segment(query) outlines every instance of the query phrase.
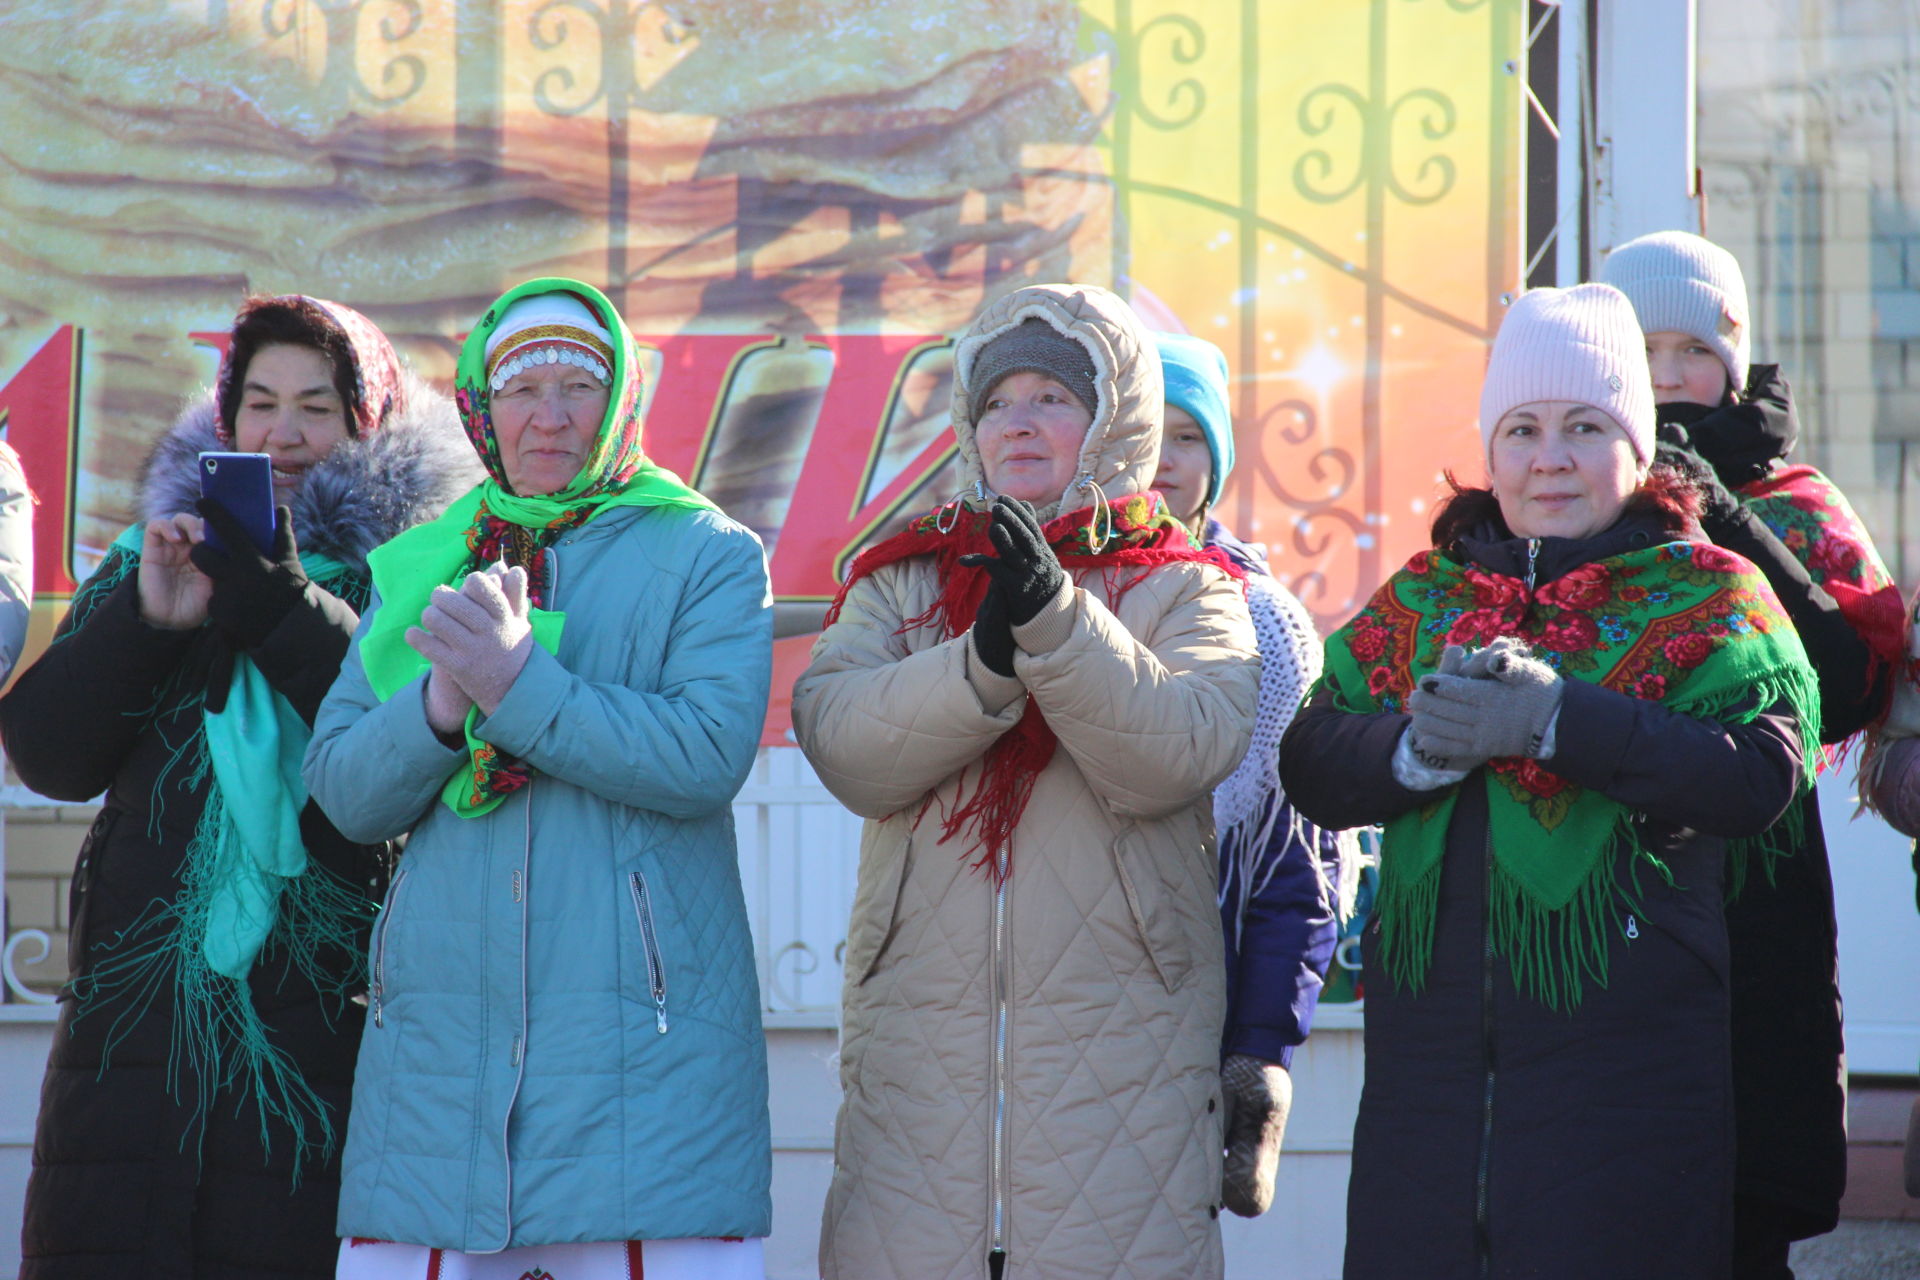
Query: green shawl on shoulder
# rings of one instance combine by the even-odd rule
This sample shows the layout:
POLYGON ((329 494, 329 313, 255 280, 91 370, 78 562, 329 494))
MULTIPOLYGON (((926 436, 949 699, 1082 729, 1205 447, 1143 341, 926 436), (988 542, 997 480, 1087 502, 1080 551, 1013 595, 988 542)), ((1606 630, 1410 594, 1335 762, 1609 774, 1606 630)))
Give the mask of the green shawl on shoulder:
MULTIPOLYGON (((1357 616, 1329 638, 1323 680, 1339 710, 1401 712, 1418 678, 1434 671, 1447 644, 1480 647, 1502 634, 1523 639, 1565 678, 1584 680, 1694 716, 1744 724, 1783 699, 1798 713, 1808 787, 1819 755, 1818 685, 1795 630, 1763 577, 1747 561, 1705 543, 1673 542, 1594 561, 1539 587, 1433 552, 1420 553, 1386 582, 1357 616)), ((1616 852, 1622 845, 1661 875, 1667 870, 1642 843, 1632 811, 1530 759, 1493 760, 1459 785, 1486 787, 1493 854, 1488 923, 1496 952, 1508 958, 1516 983, 1553 1007, 1577 1005, 1586 978, 1605 984, 1609 943, 1632 887, 1615 883, 1616 852)), ((1389 822, 1384 829, 1379 897, 1382 961, 1397 983, 1419 990, 1430 960, 1443 850, 1459 789, 1454 787, 1433 802, 1389 822)), ((1736 885, 1752 853, 1775 857, 1800 843, 1797 806, 1762 837, 1733 843, 1731 855, 1736 885)))

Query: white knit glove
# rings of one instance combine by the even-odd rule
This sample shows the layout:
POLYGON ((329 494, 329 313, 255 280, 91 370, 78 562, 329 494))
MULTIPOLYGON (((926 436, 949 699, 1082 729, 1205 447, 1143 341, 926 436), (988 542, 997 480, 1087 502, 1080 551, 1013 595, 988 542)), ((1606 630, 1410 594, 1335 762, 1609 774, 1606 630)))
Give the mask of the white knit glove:
POLYGON ((410 646, 448 673, 484 715, 492 715, 511 688, 533 647, 525 571, 518 567, 502 572, 488 571, 469 575, 458 590, 445 586, 436 587, 418 626, 409 629, 405 636, 410 646))

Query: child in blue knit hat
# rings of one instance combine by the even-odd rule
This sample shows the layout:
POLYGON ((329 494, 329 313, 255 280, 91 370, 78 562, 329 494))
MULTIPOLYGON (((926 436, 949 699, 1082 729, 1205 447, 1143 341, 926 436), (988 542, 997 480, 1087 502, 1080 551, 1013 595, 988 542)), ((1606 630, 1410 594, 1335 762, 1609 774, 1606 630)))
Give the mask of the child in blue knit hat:
POLYGON ((1303 695, 1320 671, 1321 644, 1304 607, 1270 575, 1263 548, 1242 542, 1209 514, 1234 463, 1227 362, 1219 347, 1198 337, 1156 334, 1165 380, 1165 422, 1156 488, 1198 543, 1221 549, 1247 569, 1247 600, 1256 628, 1262 662, 1258 718, 1249 754, 1213 795, 1220 861, 1219 898, 1226 943, 1228 1012, 1223 1039, 1222 1085, 1227 1107, 1223 1202, 1237 1215, 1255 1217, 1271 1204, 1279 1148, 1291 1102, 1290 1062, 1294 1049, 1306 1038, 1337 940, 1339 858, 1332 833, 1322 833, 1296 814, 1278 783, 1278 743, 1303 695))

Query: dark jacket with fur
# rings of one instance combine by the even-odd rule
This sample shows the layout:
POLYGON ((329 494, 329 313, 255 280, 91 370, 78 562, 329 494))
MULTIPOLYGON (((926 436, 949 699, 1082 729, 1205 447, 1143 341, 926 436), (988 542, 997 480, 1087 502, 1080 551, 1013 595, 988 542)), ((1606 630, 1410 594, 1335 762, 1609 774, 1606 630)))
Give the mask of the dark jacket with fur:
MULTIPOLYGON (((63 992, 61 1018, 43 1087, 25 1215, 22 1276, 34 1280, 98 1277, 325 1277, 333 1275, 338 1158, 306 1162, 294 1187, 291 1136, 276 1120, 268 1125, 232 1091, 217 1093, 198 1124, 175 1097, 193 1097, 194 1081, 168 1089, 173 1016, 170 986, 124 1024, 109 999, 83 1019, 71 988, 63 992)), ((226 643, 212 627, 182 632, 151 628, 140 619, 134 558, 114 551, 88 584, 112 589, 81 592, 49 648, 0 703, 0 734, 22 780, 40 793, 78 803, 106 792, 103 806, 79 853, 69 895, 70 959, 75 978, 83 977, 154 902, 174 900, 208 789, 180 761, 203 716, 203 693, 227 671, 226 643)), ((332 683, 367 595, 366 555, 382 541, 437 513, 479 479, 478 465, 447 399, 416 383, 409 411, 366 438, 344 441, 308 474, 291 507, 301 548, 323 551, 353 569, 336 594, 314 586, 247 657, 309 723, 332 683)), ((363 1010, 337 993, 323 994, 270 947, 254 964, 250 989, 273 1042, 295 1059, 342 1134, 363 1010)), ((198 451, 218 448, 210 392, 189 406, 149 459, 139 500, 143 519, 194 509, 198 451)), ((300 820, 305 844, 315 863, 380 899, 385 849, 351 844, 309 803, 300 820)), ((352 956, 322 957, 335 974, 350 971, 352 956)))

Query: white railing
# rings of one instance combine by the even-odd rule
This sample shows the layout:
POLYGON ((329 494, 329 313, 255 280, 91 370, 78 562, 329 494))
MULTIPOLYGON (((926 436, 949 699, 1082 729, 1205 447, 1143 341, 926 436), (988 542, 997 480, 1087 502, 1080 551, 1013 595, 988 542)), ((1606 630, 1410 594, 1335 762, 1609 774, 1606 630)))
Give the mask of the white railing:
POLYGON ((762 747, 749 780, 734 803, 741 873, 754 940, 765 1013, 771 1025, 832 1025, 838 1016, 845 938, 854 889, 862 821, 841 806, 817 779, 798 748, 762 747))
MULTIPOLYGON (((49 958, 52 950, 52 939, 46 931, 36 928, 28 928, 10 932, 0 950, 0 981, 4 981, 4 989, 0 989, 0 1001, 18 1005, 49 1006, 56 1004, 56 997, 31 989, 20 976, 17 967, 20 963, 37 964, 49 958), (30 948, 30 953, 22 956, 30 948)), ((0 889, 5 886, 5 812, 19 808, 56 808, 58 803, 18 785, 0 785, 0 889)))

